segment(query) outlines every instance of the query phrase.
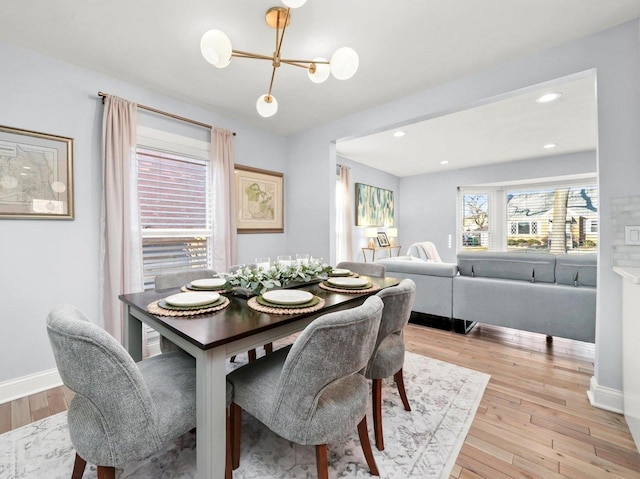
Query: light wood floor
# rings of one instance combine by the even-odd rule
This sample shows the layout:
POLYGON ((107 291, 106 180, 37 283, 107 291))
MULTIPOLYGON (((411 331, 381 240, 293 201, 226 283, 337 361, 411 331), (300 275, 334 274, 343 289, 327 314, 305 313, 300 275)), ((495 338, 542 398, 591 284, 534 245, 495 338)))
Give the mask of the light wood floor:
MULTIPOLYGON (((455 364, 485 372, 492 376, 451 476, 456 479, 559 478, 591 479, 612 478, 640 478, 640 458, 623 416, 591 407, 586 396, 593 370, 594 348, 591 344, 556 338, 549 345, 542 335, 483 325, 477 327, 467 336, 410 324, 404 332, 408 350, 455 364)), ((0 405, 0 433, 13 429, 66 409, 72 393, 62 387, 0 405)))

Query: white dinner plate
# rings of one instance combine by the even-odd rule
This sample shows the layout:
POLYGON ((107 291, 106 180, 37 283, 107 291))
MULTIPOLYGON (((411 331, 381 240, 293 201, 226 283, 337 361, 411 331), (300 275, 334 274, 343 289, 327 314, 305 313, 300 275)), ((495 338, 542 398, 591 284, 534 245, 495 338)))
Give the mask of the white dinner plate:
POLYGON ((227 280, 223 278, 202 278, 204 279, 199 279, 191 281, 191 285, 195 287, 202 288, 220 288, 226 284, 227 280))
POLYGON ((185 307, 198 306, 209 304, 217 301, 220 297, 220 293, 210 292, 188 292, 184 293, 181 293, 169 296, 165 300, 169 305, 185 307))
POLYGON ((366 279, 347 277, 334 277, 327 279, 328 283, 335 286, 352 287, 364 287, 370 282, 366 279))
POLYGON ((265 292, 262 296, 264 300, 275 304, 292 305, 303 304, 313 300, 313 294, 307 291, 288 289, 290 290, 274 290, 265 292))
POLYGON ((352 272, 348 269, 345 269, 336 268, 332 269, 331 274, 340 275, 348 275, 352 272))

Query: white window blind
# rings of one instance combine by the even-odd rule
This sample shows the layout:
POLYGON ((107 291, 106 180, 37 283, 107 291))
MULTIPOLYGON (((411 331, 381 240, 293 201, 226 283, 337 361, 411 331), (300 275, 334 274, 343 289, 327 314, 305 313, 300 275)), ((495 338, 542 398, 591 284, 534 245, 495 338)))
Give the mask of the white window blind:
POLYGON ((142 129, 145 133, 139 137, 137 150, 138 186, 142 243, 143 272, 145 289, 153 289, 155 276, 160 273, 205 268, 209 268, 212 261, 212 236, 210 175, 206 149, 184 148, 185 144, 193 146, 194 140, 158 132, 155 136, 162 137, 160 142, 146 129, 142 129))

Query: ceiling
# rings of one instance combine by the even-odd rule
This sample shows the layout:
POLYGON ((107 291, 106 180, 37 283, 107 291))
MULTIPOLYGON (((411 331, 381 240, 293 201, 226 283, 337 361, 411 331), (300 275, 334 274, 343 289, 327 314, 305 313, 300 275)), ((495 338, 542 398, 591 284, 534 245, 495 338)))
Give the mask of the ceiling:
POLYGON ((279 103, 279 113, 267 119, 257 116, 255 100, 268 89, 271 67, 269 62, 235 58, 226 69, 218 69, 207 63, 200 54, 199 44, 202 33, 213 28, 223 29, 236 49, 271 55, 273 48, 273 31, 264 23, 264 14, 277 0, 193 0, 186 2, 171 0, 3 0, 0 21, 0 40, 54 57, 202 107, 278 134, 287 135, 400 98, 505 61, 526 55, 611 27, 640 16, 640 0, 482 0, 442 0, 389 2, 380 0, 308 0, 304 6, 294 10, 282 49, 284 57, 295 58, 329 57, 340 46, 350 46, 359 53, 360 67, 353 79, 342 81, 331 78, 321 85, 310 82, 302 69, 285 65, 278 69, 273 92, 279 103))
POLYGON ((341 156, 401 177, 517 160, 563 154, 597 149, 597 126, 595 76, 586 77, 549 85, 528 88, 526 92, 517 94, 477 107, 355 139, 337 142, 336 149, 341 156), (547 103, 536 103, 541 94, 555 92, 563 94, 557 100, 547 103), (398 131, 406 132, 403 137, 397 138, 392 135, 398 131), (544 145, 556 145, 545 149, 544 145))

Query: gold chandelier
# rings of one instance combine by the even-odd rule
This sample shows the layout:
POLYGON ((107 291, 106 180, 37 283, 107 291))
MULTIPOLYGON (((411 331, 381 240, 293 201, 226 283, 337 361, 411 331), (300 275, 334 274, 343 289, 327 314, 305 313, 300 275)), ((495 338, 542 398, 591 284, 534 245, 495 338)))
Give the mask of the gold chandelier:
POLYGON ((301 7, 307 0, 282 0, 286 7, 277 6, 269 8, 265 15, 266 23, 276 30, 275 52, 270 56, 247 52, 233 49, 229 37, 223 32, 219 30, 209 30, 202 37, 200 45, 202 54, 207 61, 218 68, 225 68, 230 64, 232 57, 247 58, 271 61, 273 68, 268 92, 257 99, 256 106, 258 113, 264 117, 270 117, 277 112, 278 104, 272 93, 276 70, 283 64, 291 65, 307 69, 308 76, 314 83, 322 83, 331 75, 340 80, 350 79, 357 71, 359 62, 358 55, 352 48, 344 47, 337 50, 331 57, 330 61, 324 58, 319 57, 312 60, 281 59, 281 49, 285 31, 291 20, 291 8, 301 7))

